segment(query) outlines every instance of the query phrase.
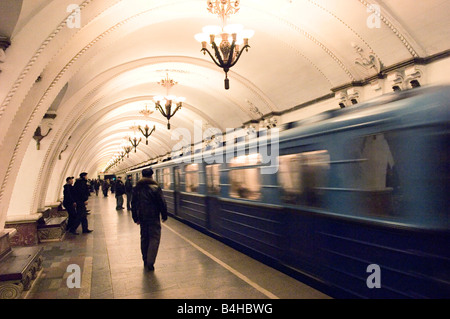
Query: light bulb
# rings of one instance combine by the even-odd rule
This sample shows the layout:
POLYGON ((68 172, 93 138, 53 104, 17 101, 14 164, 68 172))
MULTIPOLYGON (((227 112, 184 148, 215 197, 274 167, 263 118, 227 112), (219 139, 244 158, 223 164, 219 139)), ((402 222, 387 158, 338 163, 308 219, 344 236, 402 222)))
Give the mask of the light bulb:
POLYGON ((209 40, 209 35, 205 33, 199 33, 194 36, 197 41, 201 43, 204 42, 208 42, 209 40))
POLYGON ((210 26, 206 26, 202 29, 203 33, 207 34, 208 35, 214 34, 215 35, 221 33, 221 27, 214 25, 208 25, 210 26))
POLYGON ((160 95, 154 97, 154 99, 155 102, 160 102, 165 99, 164 98, 163 96, 158 96, 160 95))
POLYGON ((240 34, 240 36, 244 39, 249 39, 254 36, 255 32, 253 30, 245 29, 247 30, 243 30, 240 34))
POLYGON ((243 25, 239 24, 230 24, 224 27, 224 32, 231 34, 235 33, 236 34, 240 33, 243 29, 243 25))

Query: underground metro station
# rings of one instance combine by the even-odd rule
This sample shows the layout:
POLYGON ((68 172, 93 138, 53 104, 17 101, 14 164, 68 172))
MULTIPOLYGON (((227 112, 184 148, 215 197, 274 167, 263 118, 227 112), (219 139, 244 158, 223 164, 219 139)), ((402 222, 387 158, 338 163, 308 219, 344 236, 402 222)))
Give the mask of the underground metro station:
MULTIPOLYGON (((450 0, 170 0, 0 0, 0 299, 401 299, 450 298, 449 144, 450 0)), ((213 309, 184 307, 179 310, 186 313, 213 309)))

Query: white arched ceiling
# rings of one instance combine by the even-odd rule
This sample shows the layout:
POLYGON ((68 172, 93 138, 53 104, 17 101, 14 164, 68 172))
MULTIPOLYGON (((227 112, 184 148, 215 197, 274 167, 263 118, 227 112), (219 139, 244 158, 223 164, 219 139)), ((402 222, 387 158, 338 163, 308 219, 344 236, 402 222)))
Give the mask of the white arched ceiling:
MULTIPOLYGON (((156 111, 149 119, 157 128, 148 146, 142 144, 119 166, 121 170, 169 152, 177 141, 171 139, 171 132, 180 127, 193 132, 195 122, 225 130, 259 118, 263 115, 285 111, 330 94, 334 88, 364 80, 377 74, 379 70, 362 68, 354 62, 359 56, 354 47, 358 46, 365 54, 372 53, 384 69, 411 59, 424 58, 448 51, 450 38, 449 1, 439 0, 416 1, 410 0, 241 0, 241 10, 230 19, 230 23, 240 23, 256 32, 250 43, 251 47, 229 73, 231 90, 224 90, 224 72, 200 52, 201 46, 193 37, 207 24, 219 24, 218 18, 206 11, 206 0, 24 0, 14 29, 10 35, 12 44, 6 51, 6 62, 1 64, 0 87, 0 215, 4 220, 13 189, 19 189, 16 178, 23 162, 30 163, 35 151, 31 148, 27 150, 35 130, 48 110, 53 111, 57 99, 59 103, 49 136, 42 143, 43 161, 34 163, 37 183, 28 187, 33 194, 31 212, 58 198, 64 177, 86 171, 93 175, 101 171, 117 151, 131 125, 143 118, 138 112, 156 96, 166 93, 157 83, 168 73, 178 83, 170 93, 186 97, 186 103, 171 121, 172 131, 167 130, 165 119, 156 111), (69 28, 67 7, 74 4, 80 6, 81 28, 69 28), (369 11, 373 4, 381 9, 379 15, 369 11), (371 17, 378 24, 370 26, 371 17)), ((13 11, 19 7, 16 0, 13 11)))

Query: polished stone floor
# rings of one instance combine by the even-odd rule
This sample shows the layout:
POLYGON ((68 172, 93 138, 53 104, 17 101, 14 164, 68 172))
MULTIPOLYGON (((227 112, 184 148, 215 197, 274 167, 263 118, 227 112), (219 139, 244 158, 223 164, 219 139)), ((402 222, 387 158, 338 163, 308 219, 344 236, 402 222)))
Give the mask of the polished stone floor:
POLYGON ((89 202, 88 209, 92 210, 88 218, 90 228, 94 230, 92 234, 67 235, 63 241, 43 244, 44 268, 25 298, 42 299, 130 299, 201 299, 321 299, 329 297, 316 290, 233 249, 226 245, 171 218, 163 224, 161 244, 154 272, 146 272, 143 267, 140 250, 139 227, 132 221, 131 212, 115 210, 115 197, 92 196, 89 202), (68 271, 68 265, 78 265, 81 275, 79 287, 69 288, 68 283, 76 283, 75 272, 68 271))

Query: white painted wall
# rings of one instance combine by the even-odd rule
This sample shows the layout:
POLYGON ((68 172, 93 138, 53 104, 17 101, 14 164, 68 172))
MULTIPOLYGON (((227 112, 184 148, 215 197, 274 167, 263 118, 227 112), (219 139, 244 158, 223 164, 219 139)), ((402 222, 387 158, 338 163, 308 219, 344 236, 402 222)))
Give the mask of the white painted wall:
POLYGON ((32 211, 34 191, 39 174, 39 170, 45 154, 45 139, 41 141, 41 150, 36 150, 36 143, 33 139, 30 142, 27 149, 26 154, 23 160, 16 180, 14 184, 14 188, 8 210, 8 216, 32 214, 37 212, 32 211))

